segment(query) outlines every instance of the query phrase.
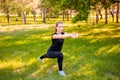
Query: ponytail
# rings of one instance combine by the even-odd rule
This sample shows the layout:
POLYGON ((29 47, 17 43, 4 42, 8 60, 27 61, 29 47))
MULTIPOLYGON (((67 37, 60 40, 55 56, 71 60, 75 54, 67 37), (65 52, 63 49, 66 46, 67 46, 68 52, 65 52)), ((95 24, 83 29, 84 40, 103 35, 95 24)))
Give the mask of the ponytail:
POLYGON ((62 24, 62 22, 57 22, 55 28, 55 34, 57 31, 56 26, 57 28, 59 24, 62 24))

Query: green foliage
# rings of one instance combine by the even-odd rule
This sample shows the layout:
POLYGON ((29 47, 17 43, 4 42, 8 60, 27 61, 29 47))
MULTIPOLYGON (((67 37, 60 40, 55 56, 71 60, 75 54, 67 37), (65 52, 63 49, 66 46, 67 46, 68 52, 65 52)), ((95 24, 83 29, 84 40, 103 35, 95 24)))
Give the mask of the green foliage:
POLYGON ((10 7, 10 3, 8 2, 3 3, 5 2, 1 2, 0 6, 0 10, 1 9, 3 13, 7 13, 7 11, 11 10, 9 9, 10 7), (6 3, 6 4, 5 5, 5 3, 6 3))
POLYGON ((85 19, 85 22, 88 18, 89 12, 91 8, 90 9, 91 4, 90 6, 90 1, 88 0, 84 1, 80 0, 73 2, 75 4, 76 2, 76 5, 73 5, 73 7, 77 12, 78 10, 78 14, 73 18, 72 22, 74 23, 78 21, 84 21, 85 19))
POLYGON ((72 21, 74 23, 76 23, 78 21, 84 21, 85 19, 85 22, 88 18, 88 14, 90 13, 85 12, 87 13, 80 13, 75 16, 72 21))
MULTIPOLYGON (((82 0, 56 0, 56 2, 55 0, 56 4, 54 4, 54 6, 53 10, 58 10, 56 11, 63 10, 65 11, 67 9, 72 9, 77 11, 79 13, 74 17, 73 22, 81 21, 86 20, 87 20, 89 13, 91 4, 90 6, 90 0, 84 0, 86 1, 82 0), (59 1, 59 2, 58 3, 58 1, 59 1), (56 5, 58 6, 55 6, 56 5), (56 9, 56 7, 57 7, 57 8, 56 9)), ((49 0, 52 2, 54 2, 54 0, 49 0)))

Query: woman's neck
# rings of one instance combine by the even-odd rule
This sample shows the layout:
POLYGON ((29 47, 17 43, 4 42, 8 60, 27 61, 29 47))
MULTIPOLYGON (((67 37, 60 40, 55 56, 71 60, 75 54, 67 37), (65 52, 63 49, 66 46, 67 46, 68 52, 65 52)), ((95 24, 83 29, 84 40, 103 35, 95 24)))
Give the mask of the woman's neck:
POLYGON ((57 31, 56 34, 60 34, 62 33, 57 31))

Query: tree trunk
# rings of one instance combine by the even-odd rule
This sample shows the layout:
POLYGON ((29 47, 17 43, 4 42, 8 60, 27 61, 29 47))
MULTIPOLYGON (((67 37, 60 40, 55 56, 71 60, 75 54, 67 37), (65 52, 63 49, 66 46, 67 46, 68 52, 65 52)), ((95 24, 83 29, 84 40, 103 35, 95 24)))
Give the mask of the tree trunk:
POLYGON ((113 10, 109 9, 109 11, 112 17, 112 22, 114 22, 114 14, 113 10))
POLYGON ((100 19, 102 19, 101 9, 99 9, 98 12, 100 16, 100 19))
POLYGON ((16 14, 16 21, 18 21, 18 14, 16 14))
POLYGON ((96 8, 96 22, 98 25, 99 18, 98 14, 98 10, 96 8))
POLYGON ((116 17, 116 23, 119 23, 119 2, 116 3, 117 8, 116 17))
POLYGON ((22 12, 23 16, 23 23, 26 24, 26 11, 24 11, 22 12))
POLYGON ((105 8, 105 24, 109 23, 108 22, 108 21, 107 18, 108 20, 107 13, 107 8, 105 8))
POLYGON ((70 10, 70 14, 69 18, 72 18, 72 10, 70 10))
POLYGON ((69 12, 67 10, 67 21, 69 21, 69 12))
POLYGON ((9 23, 10 21, 10 15, 8 10, 6 13, 7 22, 9 23))
POLYGON ((51 14, 49 12, 48 17, 48 22, 50 20, 50 16, 51 14))
POLYGON ((43 16, 43 14, 41 12, 40 15, 41 19, 43 16))
POLYGON ((94 12, 92 8, 91 13, 91 17, 92 27, 94 24, 94 12))
POLYGON ((50 17, 48 17, 48 22, 50 19, 50 17))
POLYGON ((35 23, 36 21, 36 13, 33 14, 34 18, 35 23))
POLYGON ((46 9, 43 9, 43 23, 46 23, 46 9))
POLYGON ((64 22, 65 16, 65 11, 63 11, 63 18, 62 18, 64 22))
POLYGON ((67 14, 67 21, 69 21, 69 14, 67 14))
POLYGON ((36 22, 36 12, 34 8, 33 7, 32 11, 34 22, 36 22))
POLYGON ((1 3, 2 4, 4 4, 4 9, 6 16, 8 24, 10 21, 10 16, 9 7, 6 3, 6 0, 2 0, 1 3))

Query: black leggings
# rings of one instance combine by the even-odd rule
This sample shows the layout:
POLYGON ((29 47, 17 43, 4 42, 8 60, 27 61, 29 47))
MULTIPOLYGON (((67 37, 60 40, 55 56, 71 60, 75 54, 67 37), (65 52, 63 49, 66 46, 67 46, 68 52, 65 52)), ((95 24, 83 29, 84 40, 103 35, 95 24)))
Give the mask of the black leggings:
POLYGON ((53 51, 49 51, 49 52, 46 53, 48 54, 45 54, 40 57, 41 59, 46 58, 58 58, 58 63, 59 71, 62 70, 62 66, 63 58, 63 54, 60 52, 53 51))

